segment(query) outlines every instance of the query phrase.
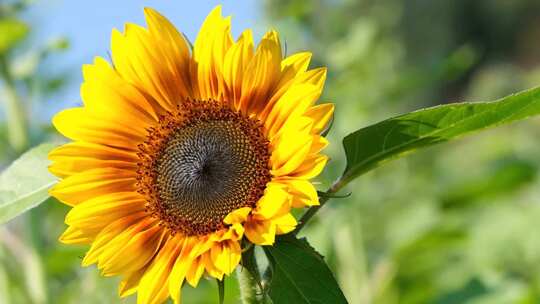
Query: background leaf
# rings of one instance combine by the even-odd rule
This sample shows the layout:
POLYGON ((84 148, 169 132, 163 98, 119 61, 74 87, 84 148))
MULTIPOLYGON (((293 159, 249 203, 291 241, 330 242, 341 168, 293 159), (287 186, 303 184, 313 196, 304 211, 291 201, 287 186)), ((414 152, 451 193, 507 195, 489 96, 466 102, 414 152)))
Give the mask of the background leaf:
POLYGON ((386 120, 359 130, 345 137, 343 143, 347 159, 347 165, 343 175, 344 180, 348 181, 378 166, 387 161, 419 148, 441 143, 468 133, 523 119, 540 113, 540 87, 511 95, 494 102, 460 103, 438 106, 413 112, 386 120))
POLYGON ((57 145, 50 143, 45 143, 34 148, 25 153, 18 159, 11 164, 5 171, 0 174, 0 224, 4 223, 24 212, 36 206, 48 198, 48 189, 56 182, 56 178, 48 172, 48 166, 47 153, 57 145))
POLYGON ((29 31, 29 26, 24 22, 14 18, 7 18, 5 19, 0 19, 0 53, 3 53, 12 48, 21 41, 28 35, 29 31))
POLYGON ((266 254, 270 262, 270 266, 272 270, 272 278, 269 291, 269 295, 274 304, 289 303, 333 303, 338 304, 347 302, 332 273, 324 261, 322 256, 313 249, 305 239, 298 239, 292 236, 286 236, 281 238, 272 246, 267 246, 263 247, 266 254))

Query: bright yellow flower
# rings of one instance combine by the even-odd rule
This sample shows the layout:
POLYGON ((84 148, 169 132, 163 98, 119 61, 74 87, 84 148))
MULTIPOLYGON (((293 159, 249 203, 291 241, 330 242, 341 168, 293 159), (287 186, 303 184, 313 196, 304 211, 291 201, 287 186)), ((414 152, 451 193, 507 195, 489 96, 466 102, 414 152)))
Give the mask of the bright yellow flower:
POLYGON ((122 275, 119 292, 124 297, 137 292, 138 303, 160 303, 170 297, 179 304, 181 287, 184 281, 195 287, 203 274, 220 279, 229 274, 240 264, 242 237, 257 245, 272 245, 276 235, 292 232, 297 223, 290 210, 319 204, 317 194, 310 180, 321 172, 328 158, 319 152, 328 144, 320 134, 333 114, 333 104, 314 105, 322 91, 326 73, 324 68, 308 70, 311 53, 304 52, 283 58, 278 33, 269 30, 255 50, 251 30, 246 30, 235 43, 230 34, 230 18, 221 17, 221 10, 219 6, 208 15, 192 48, 169 21, 152 9, 145 10, 148 29, 127 23, 124 33, 112 31, 112 65, 98 56, 93 64, 83 66, 84 82, 81 87, 83 107, 65 110, 55 116, 53 123, 60 133, 74 141, 50 152, 50 171, 62 179, 51 191, 52 195, 72 208, 65 220, 69 226, 60 239, 67 244, 92 244, 82 263, 86 266, 96 263, 104 276, 122 275))

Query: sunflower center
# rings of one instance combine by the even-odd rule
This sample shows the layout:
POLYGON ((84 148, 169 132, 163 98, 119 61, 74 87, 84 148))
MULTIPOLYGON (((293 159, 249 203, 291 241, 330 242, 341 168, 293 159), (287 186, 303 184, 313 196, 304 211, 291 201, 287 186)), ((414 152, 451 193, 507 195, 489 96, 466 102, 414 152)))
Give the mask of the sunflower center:
POLYGON ((141 145, 138 186, 140 192, 146 194, 148 202, 148 210, 157 217, 174 232, 181 232, 187 235, 202 235, 224 228, 223 219, 228 213, 242 207, 254 207, 257 201, 262 195, 266 184, 270 179, 268 164, 269 160, 268 143, 263 134, 259 123, 215 102, 200 102, 188 101, 174 113, 162 117, 160 127, 150 130, 147 142, 141 145))

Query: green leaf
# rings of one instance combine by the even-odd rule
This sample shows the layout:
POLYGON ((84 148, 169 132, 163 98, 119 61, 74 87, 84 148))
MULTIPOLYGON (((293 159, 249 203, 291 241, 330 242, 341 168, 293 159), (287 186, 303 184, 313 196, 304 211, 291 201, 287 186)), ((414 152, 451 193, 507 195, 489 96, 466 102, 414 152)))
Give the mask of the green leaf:
POLYGON ((313 249, 305 239, 298 239, 291 235, 287 235, 279 238, 273 246, 263 246, 264 250, 269 260, 272 273, 272 278, 268 293, 274 304, 291 303, 300 304, 329 303, 338 304, 347 302, 332 273, 324 261, 322 256, 313 249))
POLYGON ((388 161, 418 149, 454 139, 468 133, 523 119, 540 114, 540 87, 514 94, 493 102, 460 103, 438 106, 417 111, 385 120, 352 133, 344 138, 343 143, 347 159, 347 165, 342 178, 344 182, 349 181, 362 174, 388 161))
POLYGON ((24 212, 38 205, 49 197, 48 190, 57 180, 53 175, 48 172, 49 161, 47 159, 48 152, 57 145, 50 143, 46 143, 36 147, 23 154, 20 158, 16 160, 4 171, 0 175, 0 224, 4 223, 10 220, 24 212))
POLYGON ((30 29, 28 25, 22 21, 12 18, 8 18, 4 19, 0 19, 0 53, 3 53, 12 48, 18 43, 24 39, 28 34, 30 29))

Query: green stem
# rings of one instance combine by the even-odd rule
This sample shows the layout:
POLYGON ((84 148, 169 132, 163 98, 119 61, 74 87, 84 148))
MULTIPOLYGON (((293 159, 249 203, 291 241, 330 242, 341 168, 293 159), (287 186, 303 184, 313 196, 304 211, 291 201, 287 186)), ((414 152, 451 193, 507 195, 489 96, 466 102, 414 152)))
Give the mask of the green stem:
POLYGON ((224 287, 225 282, 223 278, 222 280, 216 279, 218 287, 218 290, 219 304, 223 304, 224 303, 225 289, 224 290, 225 286, 224 287))
MULTIPOLYGON (((294 235, 298 234, 308 221, 318 212, 331 197, 327 196, 325 197, 321 197, 319 201, 320 204, 318 206, 314 206, 308 209, 299 220, 299 223, 296 228, 293 232, 294 235)), ((347 179, 339 178, 326 192, 326 194, 332 194, 337 192, 343 188, 350 180, 345 180, 347 179)))
POLYGON ((11 73, 5 56, 0 56, 0 76, 4 82, 5 104, 4 104, 6 116, 6 120, 8 132, 8 140, 12 148, 17 152, 22 152, 28 147, 28 127, 22 100, 17 93, 14 80, 11 73))
POLYGON ((257 263, 255 256, 254 246, 252 246, 247 248, 242 254, 242 267, 237 268, 237 276, 239 283, 241 298, 243 304, 261 304, 266 303, 264 297, 263 293, 261 289, 261 276, 258 268, 257 263))

